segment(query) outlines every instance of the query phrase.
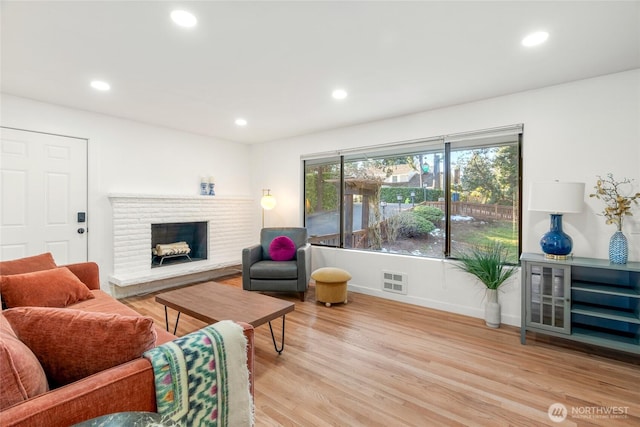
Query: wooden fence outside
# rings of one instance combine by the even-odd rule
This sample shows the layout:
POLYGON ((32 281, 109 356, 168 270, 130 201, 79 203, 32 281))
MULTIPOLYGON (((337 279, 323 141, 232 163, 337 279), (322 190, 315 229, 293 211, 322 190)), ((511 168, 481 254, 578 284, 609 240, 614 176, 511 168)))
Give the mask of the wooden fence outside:
MULTIPOLYGON (((358 230, 351 233, 351 240, 347 236, 345 243, 345 247, 350 248, 368 248, 367 230, 358 230)), ((314 235, 309 237, 308 242, 318 244, 337 247, 339 246, 339 234, 330 234, 326 235, 314 235)))
MULTIPOLYGON (((509 206, 494 204, 489 204, 462 202, 450 202, 451 215, 466 216, 484 220, 502 220, 511 221, 517 218, 517 212, 515 216, 513 206, 509 206)), ((436 207, 444 211, 444 201, 440 202, 428 201, 423 203, 423 205, 436 207)))

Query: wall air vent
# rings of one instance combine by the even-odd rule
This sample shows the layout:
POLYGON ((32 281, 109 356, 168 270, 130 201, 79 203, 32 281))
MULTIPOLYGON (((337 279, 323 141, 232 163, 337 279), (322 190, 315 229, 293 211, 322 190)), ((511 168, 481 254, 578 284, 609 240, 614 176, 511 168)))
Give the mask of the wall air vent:
POLYGON ((382 270, 382 287, 384 291, 392 292, 402 294, 407 294, 407 273, 401 273, 382 270))

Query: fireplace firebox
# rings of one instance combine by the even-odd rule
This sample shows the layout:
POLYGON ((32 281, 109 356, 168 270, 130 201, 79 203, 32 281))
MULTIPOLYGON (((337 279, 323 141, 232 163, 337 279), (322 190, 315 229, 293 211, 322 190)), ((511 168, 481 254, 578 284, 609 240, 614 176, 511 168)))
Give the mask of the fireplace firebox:
POLYGON ((200 222, 190 222, 168 223, 151 224, 151 264, 152 268, 161 267, 176 264, 201 260, 206 260, 208 257, 208 222, 204 221, 200 222))

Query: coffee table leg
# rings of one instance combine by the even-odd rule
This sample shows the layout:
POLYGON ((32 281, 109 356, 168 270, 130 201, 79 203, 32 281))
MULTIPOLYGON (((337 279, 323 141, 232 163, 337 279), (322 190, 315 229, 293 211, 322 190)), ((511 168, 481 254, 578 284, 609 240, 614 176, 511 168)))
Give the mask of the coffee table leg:
MULTIPOLYGON (((169 326, 168 313, 167 306, 164 307, 165 313, 165 319, 167 333, 169 330, 169 326)), ((178 311, 178 313, 175 324, 173 332, 173 335, 175 335, 177 330, 179 320, 181 312, 178 311)))
POLYGON ((275 349, 278 354, 281 354, 284 348, 285 342, 285 316, 287 315, 283 315, 282 318, 282 332, 281 345, 279 349, 278 348, 273 330, 271 323, 271 321, 269 321, 269 326, 274 346, 275 349))

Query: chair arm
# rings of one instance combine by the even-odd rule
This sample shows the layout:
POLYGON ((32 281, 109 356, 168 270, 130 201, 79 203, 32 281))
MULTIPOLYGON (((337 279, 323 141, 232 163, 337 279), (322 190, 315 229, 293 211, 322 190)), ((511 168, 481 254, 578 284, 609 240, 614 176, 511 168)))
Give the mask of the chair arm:
POLYGON ((251 265, 263 259, 262 253, 262 249, 261 245, 257 244, 250 247, 243 249, 243 262, 246 260, 250 266, 251 265))
POLYGON ((242 254, 242 274, 243 290, 251 290, 250 266, 262 259, 262 249, 261 245, 257 244, 250 247, 243 249, 242 254))
POLYGON ((301 247, 297 249, 296 258, 297 263, 299 272, 304 272, 304 274, 298 274, 298 289, 300 292, 304 292, 307 290, 310 276, 311 272, 311 246, 308 242, 306 245, 301 247))
POLYGON ((72 425, 82 421, 115 412, 136 411, 145 411, 152 412, 156 410, 154 375, 150 362, 144 358, 136 360, 111 368, 70 384, 35 397, 5 409, 0 412, 3 427, 16 426, 72 425))
POLYGON ((99 269, 98 265, 94 262, 82 262, 60 266, 67 268, 75 275, 90 289, 99 290, 100 288, 99 269))

